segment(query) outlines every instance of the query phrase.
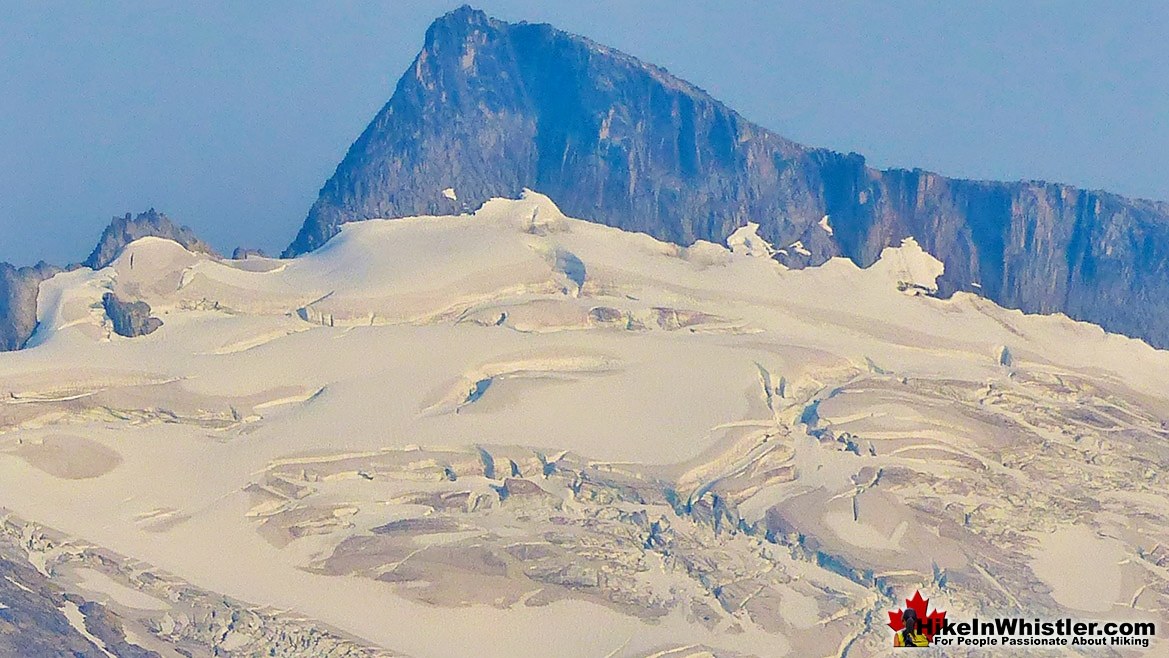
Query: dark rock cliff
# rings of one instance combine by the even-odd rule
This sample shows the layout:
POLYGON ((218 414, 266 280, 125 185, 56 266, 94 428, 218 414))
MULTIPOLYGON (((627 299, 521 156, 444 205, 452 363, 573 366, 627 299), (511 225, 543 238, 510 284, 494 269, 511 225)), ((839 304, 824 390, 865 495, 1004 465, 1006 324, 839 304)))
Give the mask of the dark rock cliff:
POLYGON ((0 263, 0 351, 8 351, 20 349, 32 334, 37 322, 37 297, 40 283, 60 271, 60 268, 41 262, 35 266, 18 268, 6 263, 0 263))
POLYGON ((334 235, 345 221, 471 210, 492 196, 517 196, 525 186, 548 195, 568 214, 686 245, 700 239, 720 242, 749 220, 760 224, 760 234, 781 249, 799 240, 808 254, 790 250, 776 257, 794 267, 814 265, 843 254, 865 267, 885 248, 911 235, 947 265, 941 291, 972 290, 1006 306, 1032 312, 1059 312, 1169 348, 1169 234, 1169 205, 1040 182, 1003 183, 952 179, 919 170, 878 170, 866 166, 863 157, 800 146, 753 124, 697 88, 633 57, 546 25, 505 23, 465 6, 437 20, 427 31, 424 46, 386 105, 357 140, 323 189, 286 256, 312 251, 334 235), (827 214, 832 233, 818 226, 827 214))

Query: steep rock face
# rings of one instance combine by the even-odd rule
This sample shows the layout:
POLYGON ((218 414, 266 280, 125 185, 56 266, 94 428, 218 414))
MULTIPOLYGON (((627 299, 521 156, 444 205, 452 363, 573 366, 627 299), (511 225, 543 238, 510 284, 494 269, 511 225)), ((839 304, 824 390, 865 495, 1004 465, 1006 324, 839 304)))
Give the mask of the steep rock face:
POLYGON ((870 169, 861 156, 804 147, 754 125, 701 90, 637 59, 546 25, 508 24, 465 6, 437 20, 427 32, 423 48, 387 103, 351 148, 323 189, 286 256, 312 251, 334 235, 345 222, 374 218, 453 213, 473 208, 492 196, 517 196, 525 186, 549 195, 566 213, 686 245, 700 239, 722 243, 737 228, 756 221, 760 235, 781 249, 775 257, 791 267, 813 266, 839 254, 869 266, 883 249, 910 235, 947 265, 940 284, 943 294, 964 290, 980 293, 1005 306, 1032 312, 1060 312, 1169 348, 1169 324, 1156 321, 1169 313, 1169 205, 1039 182, 1003 183, 949 179, 929 172, 870 169))
POLYGON ((399 83, 392 98, 357 141, 326 186, 286 256, 311 251, 335 234, 341 223, 368 218, 456 212, 476 207, 491 196, 517 196, 525 186, 547 194, 572 214, 681 243, 725 235, 760 214, 775 217, 765 238, 803 230, 803 215, 816 215, 821 195, 799 171, 814 168, 819 158, 839 158, 835 154, 808 150, 753 125, 695 87, 631 57, 546 25, 507 24, 465 6, 436 21, 427 32, 424 48, 399 83), (790 208, 802 209, 801 217, 788 219, 790 208))
POLYGON ((93 251, 81 265, 95 269, 100 269, 109 265, 127 244, 145 237, 158 237, 171 239, 191 251, 215 255, 215 250, 198 238, 191 229, 185 226, 178 226, 165 215, 152 208, 134 218, 128 213, 123 217, 115 217, 104 231, 93 251))
POLYGON ((113 293, 107 292, 102 297, 103 306, 114 327, 114 331, 120 335, 127 337, 135 337, 149 334, 161 327, 163 323, 160 319, 150 315, 152 308, 144 301, 126 301, 119 298, 113 293))
POLYGON ((19 350, 33 333, 37 323, 37 296, 40 283, 60 271, 60 268, 41 262, 35 266, 18 268, 7 263, 0 263, 0 351, 19 350))
POLYGON ((1075 319, 1096 323, 1108 330, 1144 339, 1156 347, 1169 348, 1169 265, 1169 204, 1128 199, 1112 194, 1035 181, 1007 183, 950 179, 924 171, 880 171, 864 168, 842 183, 844 199, 828 208, 842 252, 863 266, 874 262, 881 249, 907 235, 916 237, 925 249, 947 264, 939 283, 942 295, 964 290, 982 294, 1005 307, 1038 313, 1062 312, 1075 319), (847 202, 850 195, 859 203, 847 202))

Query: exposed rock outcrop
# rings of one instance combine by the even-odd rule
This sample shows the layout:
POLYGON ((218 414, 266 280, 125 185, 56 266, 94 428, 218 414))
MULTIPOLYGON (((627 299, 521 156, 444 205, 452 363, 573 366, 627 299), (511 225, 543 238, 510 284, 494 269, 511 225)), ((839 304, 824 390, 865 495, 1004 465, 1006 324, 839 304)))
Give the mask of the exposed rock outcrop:
POLYGON ((0 640, 0 658, 160 658, 160 653, 141 645, 167 650, 166 656, 271 656, 279 658, 392 658, 401 654, 365 645, 313 620, 279 613, 201 589, 147 565, 15 517, 8 510, 0 509, 0 640), (89 599, 93 592, 76 584, 69 574, 81 568, 114 580, 125 591, 159 602, 163 609, 138 609, 122 605, 117 598, 103 595, 104 604, 89 599), (46 569, 48 576, 36 567, 37 562, 46 569))
POLYGON ((700 239, 722 243, 747 221, 759 223, 758 234, 778 248, 776 259, 800 268, 843 254, 864 267, 874 263, 883 248, 910 236, 947 265, 938 287, 944 296, 960 290, 981 294, 1005 306, 1031 312, 1059 312, 1169 348, 1169 205, 1041 182, 993 182, 958 180, 919 170, 879 170, 866 166, 864 157, 801 146, 753 124, 696 87, 625 54, 543 24, 508 24, 465 6, 438 19, 427 31, 424 46, 391 98, 351 148, 323 189, 286 256, 317 249, 347 222, 375 218, 462 212, 494 196, 516 197, 526 187, 549 195, 568 214, 686 245, 700 239))
POLYGON ((0 263, 0 351, 9 351, 21 348, 33 333, 37 323, 37 297, 40 283, 62 270, 42 261, 35 266, 18 268, 7 263, 0 263))
POLYGON ((171 239, 190 251, 214 255, 218 255, 211 247, 197 237, 189 227, 177 225, 165 215, 152 208, 134 218, 129 212, 123 217, 115 217, 102 234, 97 245, 82 265, 94 269, 100 269, 107 266, 115 260, 125 246, 136 240, 146 237, 158 237, 171 239))
POLYGON ((0 642, 0 656, 27 658, 54 658, 66 656, 98 658, 109 655, 72 625, 64 612, 72 603, 88 624, 94 621, 95 636, 115 648, 117 656, 131 658, 158 658, 159 654, 127 643, 118 618, 99 604, 62 592, 60 587, 35 568, 13 538, 4 534, 4 525, 0 524, 0 642))
MULTIPOLYGON (((16 267, 7 263, 0 263, 0 352, 21 349, 31 336, 37 325, 37 299, 40 283, 59 272, 84 267, 100 269, 112 263, 127 244, 145 237, 160 237, 173 240, 189 250, 216 256, 216 252, 196 236, 190 228, 177 225, 165 215, 152 208, 136 217, 128 213, 123 217, 115 217, 104 231, 97 245, 84 262, 63 268, 42 262, 32 267, 16 267)), ((115 297, 113 308, 118 309, 111 313, 110 302, 103 301, 118 333, 124 335, 141 335, 149 333, 161 326, 161 320, 149 317, 149 306, 145 307, 145 318, 138 321, 139 307, 119 305, 115 297)))
POLYGON ((104 308, 113 325, 114 330, 117 334, 127 337, 135 337, 149 334, 161 327, 163 323, 159 318, 150 316, 151 308, 145 301, 136 301, 130 302, 119 299, 114 293, 108 292, 103 295, 102 301, 104 308))
POLYGON ((233 251, 231 257, 234 260, 243 260, 252 257, 258 257, 262 258, 267 257, 266 253, 261 249, 254 248, 236 247, 233 251))

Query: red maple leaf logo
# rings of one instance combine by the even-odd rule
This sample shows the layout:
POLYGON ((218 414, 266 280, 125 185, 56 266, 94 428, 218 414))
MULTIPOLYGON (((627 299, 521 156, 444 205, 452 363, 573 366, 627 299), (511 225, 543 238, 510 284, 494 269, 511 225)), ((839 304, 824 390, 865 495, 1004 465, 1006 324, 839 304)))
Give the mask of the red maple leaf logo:
MULTIPOLYGON (((915 591, 913 599, 906 599, 906 608, 913 609, 917 617, 921 621, 920 631, 931 643, 934 636, 944 623, 946 615, 945 611, 935 610, 927 614, 929 599, 923 599, 919 591, 915 591)), ((903 614, 905 610, 899 609, 895 612, 888 612, 890 620, 888 626, 895 632, 900 632, 904 627, 903 614)))

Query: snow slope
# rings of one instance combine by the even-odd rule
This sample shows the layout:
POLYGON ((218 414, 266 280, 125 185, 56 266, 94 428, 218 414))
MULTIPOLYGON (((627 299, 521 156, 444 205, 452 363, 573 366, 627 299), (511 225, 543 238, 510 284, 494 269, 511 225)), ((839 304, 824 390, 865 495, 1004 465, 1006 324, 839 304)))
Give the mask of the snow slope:
MULTIPOLYGON (((173 585, 147 585, 146 571, 295 623, 308 619, 351 645, 417 656, 878 655, 889 643, 877 620, 919 586, 964 617, 1014 609, 1072 615, 1086 598, 1073 572, 1052 568, 1052 560, 1092 559, 1073 548, 1084 537, 1107 537, 1110 592, 1087 612, 1164 619, 1167 577, 1147 556, 1169 538, 1165 476, 1169 354, 1060 316, 1025 316, 965 294, 944 301, 928 294, 944 267, 910 239, 864 271, 842 258, 806 271, 784 269, 751 227, 736 232, 729 249, 706 242, 683 248, 564 216, 539 193, 491 201, 473 215, 349 223, 326 247, 294 260, 219 261, 160 239, 137 240, 106 270, 63 273, 42 284, 34 348, 0 357, 0 503, 25 522, 62 533, 57 543, 97 546, 116 557, 100 563, 50 548, 41 556, 66 588, 127 587, 164 602, 173 585), (149 336, 125 338, 112 333, 100 297, 107 291, 148 302, 165 325, 149 336)), ((125 592, 105 602, 160 643, 247 653, 281 642, 260 631, 200 635, 191 615, 134 607, 125 592)))

